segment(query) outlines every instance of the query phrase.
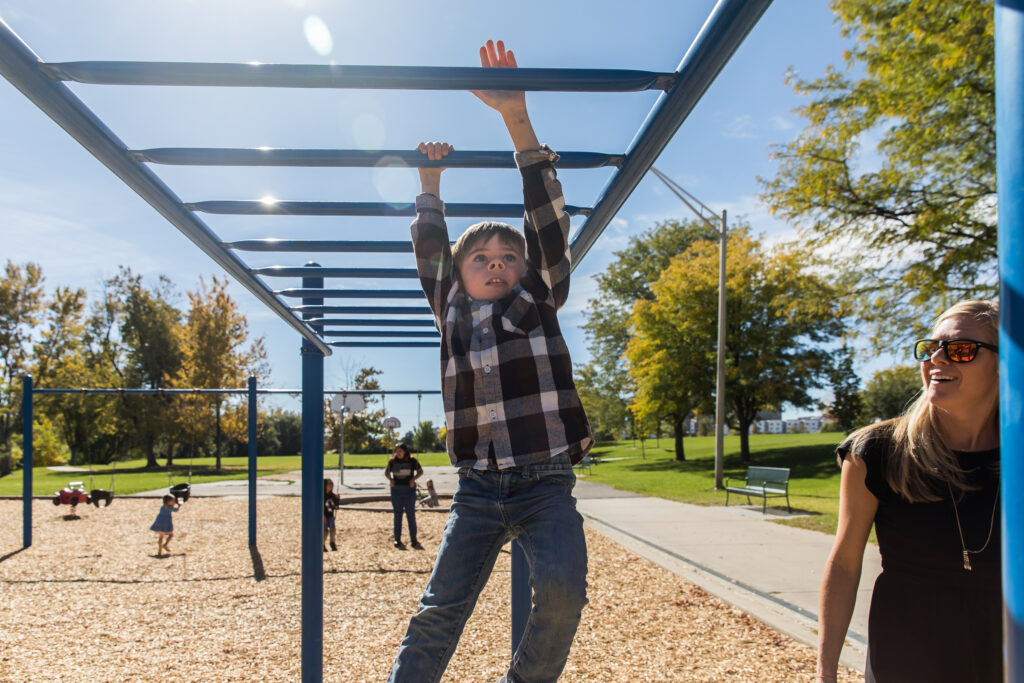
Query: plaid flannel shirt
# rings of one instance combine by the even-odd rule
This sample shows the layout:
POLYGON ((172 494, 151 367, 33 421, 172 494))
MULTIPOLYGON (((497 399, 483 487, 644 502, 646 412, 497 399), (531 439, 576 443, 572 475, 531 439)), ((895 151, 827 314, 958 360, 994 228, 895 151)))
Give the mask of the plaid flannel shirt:
POLYGON ((411 227, 419 277, 441 335, 440 355, 443 400, 447 427, 446 447, 454 466, 488 469, 491 448, 499 469, 540 463, 558 454, 567 453, 576 464, 595 442, 573 381, 570 356, 555 314, 568 298, 570 267, 568 243, 569 219, 553 164, 558 156, 546 146, 514 155, 522 176, 525 208, 526 271, 512 292, 496 301, 474 301, 465 293, 456 275, 441 200, 430 193, 416 198, 417 215, 411 227))

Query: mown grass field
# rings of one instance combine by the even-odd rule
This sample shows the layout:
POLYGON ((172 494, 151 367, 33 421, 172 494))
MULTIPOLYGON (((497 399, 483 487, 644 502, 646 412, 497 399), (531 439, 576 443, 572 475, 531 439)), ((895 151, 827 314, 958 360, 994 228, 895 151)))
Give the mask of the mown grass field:
MULTIPOLYGON (((582 477, 625 490, 699 505, 724 505, 725 491, 714 491, 714 437, 687 437, 684 442, 686 462, 675 462, 671 438, 657 440, 606 442, 598 444, 592 452, 598 462, 582 477)), ((780 522, 832 534, 836 528, 840 472, 833 451, 843 435, 834 433, 815 434, 755 435, 750 436, 751 464, 791 468, 790 500, 794 510, 808 515, 780 522)), ((146 471, 144 460, 124 461, 112 466, 94 466, 92 487, 111 489, 110 470, 116 470, 113 488, 119 495, 165 488, 170 484, 186 481, 191 466, 193 483, 243 478, 247 475, 247 458, 222 458, 222 468, 216 471, 214 458, 178 458, 170 473, 166 467, 146 471)), ((89 472, 63 472, 35 467, 33 477, 33 495, 49 495, 74 480, 82 480, 89 487, 89 472)), ((264 476, 302 469, 300 456, 265 456, 258 459, 258 475, 264 476)), ((725 439, 724 476, 742 481, 746 468, 739 455, 739 437, 731 436, 725 439)), ((345 468, 383 468, 389 454, 345 454, 345 468)), ((0 496, 20 496, 22 491, 22 471, 18 471, 0 479, 0 496)), ((446 466, 450 461, 445 453, 415 454, 424 466, 446 466)), ((338 467, 337 453, 326 453, 323 466, 328 470, 338 467)), ((773 506, 785 505, 783 500, 772 498, 768 503, 773 506)), ((732 496, 729 502, 746 503, 745 498, 732 496)))
MULTIPOLYGON (((648 440, 641 447, 640 441, 602 442, 591 451, 599 462, 584 475, 586 479, 639 493, 700 505, 725 505, 726 492, 714 490, 714 437, 684 438, 685 462, 675 461, 672 439, 648 440)), ((750 435, 751 465, 791 468, 790 501, 794 511, 808 514, 782 523, 832 534, 836 529, 840 473, 833 451, 844 435, 837 433, 818 434, 750 435)), ((724 441, 724 475, 742 485, 747 465, 740 461, 739 436, 727 436, 724 441)), ((768 506, 785 506, 785 499, 771 498, 768 506)), ((746 503, 746 498, 730 495, 730 503, 746 503)))

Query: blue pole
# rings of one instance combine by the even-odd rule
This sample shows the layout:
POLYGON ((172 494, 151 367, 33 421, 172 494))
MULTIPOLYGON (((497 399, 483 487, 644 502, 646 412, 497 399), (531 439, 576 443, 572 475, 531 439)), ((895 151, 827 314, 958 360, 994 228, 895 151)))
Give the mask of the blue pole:
POLYGON ((23 478, 23 547, 29 547, 32 543, 32 499, 33 477, 33 381, 31 376, 27 375, 23 377, 23 394, 22 398, 23 410, 23 458, 22 462, 23 478))
POLYGON ((256 523, 257 517, 257 458, 258 452, 257 429, 257 379, 251 375, 248 379, 248 506, 249 528, 249 545, 254 548, 257 543, 256 523))
POLYGON ((1002 492, 1002 545, 1006 678, 1011 683, 1024 683, 1024 491, 1024 447, 1020 438, 1024 433, 1024 0, 998 0, 995 9, 995 50, 998 211, 998 241, 1001 315, 1000 328, 1000 397, 1002 492))
POLYGON ((511 648, 514 655, 523 636, 532 606, 532 592, 529 582, 530 570, 525 554, 518 540, 513 540, 511 546, 511 648))
MULTIPOLYGON (((323 409, 324 353, 304 337, 302 346, 302 537, 302 682, 307 683, 319 683, 322 679, 323 629, 323 555, 322 551, 323 505, 323 446, 324 414, 323 409)), ((303 289, 323 289, 323 277, 309 277, 302 280, 303 289)), ((323 305, 323 298, 313 297, 302 299, 304 305, 323 305)), ((312 262, 307 264, 312 268, 320 266, 312 262)), ((303 314, 304 319, 311 318, 312 314, 303 314)))

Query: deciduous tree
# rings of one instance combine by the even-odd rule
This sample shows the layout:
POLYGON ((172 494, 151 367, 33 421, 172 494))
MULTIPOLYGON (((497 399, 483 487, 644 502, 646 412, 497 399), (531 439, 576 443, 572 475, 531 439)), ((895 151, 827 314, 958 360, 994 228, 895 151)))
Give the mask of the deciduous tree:
POLYGON ((37 264, 27 263, 21 266, 7 260, 3 276, 0 280, 0 451, 10 450, 10 438, 21 422, 21 377, 29 372, 28 365, 33 329, 39 322, 45 306, 44 279, 41 269, 37 264))
POLYGON ((889 341, 921 330, 921 323, 959 299, 992 297, 997 291, 993 2, 989 0, 832 0, 832 6, 846 36, 856 41, 845 54, 845 69, 830 67, 823 77, 806 81, 793 72, 788 78, 798 92, 812 99, 800 112, 809 124, 796 140, 775 149, 780 166, 775 178, 765 182, 765 198, 775 212, 806 227, 812 246, 833 249, 835 265, 849 275, 861 317, 874 323, 878 336, 889 341))
POLYGON ((864 407, 863 411, 866 421, 884 420, 896 417, 904 412, 920 393, 922 388, 922 379, 920 373, 920 366, 896 366, 875 372, 870 381, 866 385, 863 393, 864 399, 864 407))

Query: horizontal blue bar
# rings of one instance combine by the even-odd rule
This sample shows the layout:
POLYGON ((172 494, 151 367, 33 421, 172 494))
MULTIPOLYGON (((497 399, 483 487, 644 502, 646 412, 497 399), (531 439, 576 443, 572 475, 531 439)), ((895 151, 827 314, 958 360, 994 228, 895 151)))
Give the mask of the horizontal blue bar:
POLYGON ((341 330, 339 331, 326 331, 321 334, 325 337, 378 337, 401 338, 438 338, 440 335, 436 330, 426 331, 390 330, 341 330))
MULTIPOLYGON (((308 305, 294 307, 290 310, 313 315, 342 314, 365 315, 375 314, 382 315, 430 315, 433 311, 428 307, 374 306, 313 306, 308 305)), ((316 322, 312 318, 309 322, 316 322)))
POLYGON ((416 342, 412 341, 396 342, 329 342, 328 345, 332 347, 343 348, 386 348, 390 347, 423 348, 433 348, 437 349, 439 346, 439 342, 416 342))
MULTIPOLYGON (((249 389, 151 389, 129 388, 33 388, 33 394, 137 394, 141 395, 172 394, 247 394, 249 389)), ((365 395, 386 394, 399 395, 440 394, 441 390, 374 390, 352 389, 324 389, 323 395, 331 395, 339 393, 365 395)), ((302 388, 293 389, 257 389, 257 394, 282 394, 301 395, 302 388)), ((437 343, 410 342, 418 345, 422 344, 436 347, 437 343)), ((336 346, 344 343, 331 343, 327 346, 336 346)), ((364 342, 353 342, 360 345, 364 342)))
POLYGON ((389 326, 400 327, 404 326, 417 327, 435 327, 434 319, 377 319, 315 318, 317 319, 307 319, 306 322, 311 325, 332 326, 336 325, 357 327, 368 326, 389 326))
POLYGON ((422 290, 355 290, 306 288, 290 288, 275 291, 275 295, 294 298, 310 298, 314 297, 325 298, 361 298, 374 299, 378 298, 389 299, 421 299, 426 298, 422 290))
MULTIPOLYGON (((507 151, 451 151, 442 161, 431 161, 417 150, 345 150, 323 149, 231 148, 156 148, 140 150, 130 150, 127 154, 137 161, 171 165, 230 166, 349 167, 405 166, 414 167, 477 168, 487 169, 516 168, 514 153, 507 151)), ((560 152, 556 166, 560 169, 582 169, 620 166, 626 156, 622 154, 571 152, 560 152)))
POLYGON ((429 90, 511 90, 585 92, 635 92, 649 90, 668 90, 675 80, 675 74, 633 70, 601 69, 440 67, 211 63, 188 62, 77 61, 41 65, 56 79, 90 84, 127 85, 321 88, 429 90))
POLYGON ((272 266, 251 269, 250 272, 254 274, 271 277, 320 277, 343 278, 417 278, 418 274, 415 268, 347 268, 325 267, 303 267, 272 266))
MULTIPOLYGON (((222 200, 183 203, 187 210, 216 214, 239 215, 294 215, 317 216, 415 216, 415 205, 410 202, 389 203, 385 202, 324 202, 302 201, 222 200)), ((467 217, 494 218, 523 216, 525 207, 521 204, 481 203, 445 203, 445 214, 449 217, 467 217)), ((570 215, 588 215, 591 209, 566 205, 564 210, 570 215)))
POLYGON ((413 253, 412 242, 408 240, 398 241, 342 241, 320 240, 299 240, 277 239, 256 239, 221 243, 224 248, 236 250, 262 252, 321 252, 344 253, 413 253))

